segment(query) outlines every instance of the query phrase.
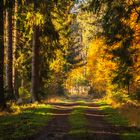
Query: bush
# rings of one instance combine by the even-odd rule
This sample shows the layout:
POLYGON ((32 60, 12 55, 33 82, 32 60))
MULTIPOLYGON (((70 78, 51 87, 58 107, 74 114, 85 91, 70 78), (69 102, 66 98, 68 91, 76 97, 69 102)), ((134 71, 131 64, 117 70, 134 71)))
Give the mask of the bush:
POLYGON ((21 86, 18 90, 20 98, 22 98, 24 100, 28 100, 30 97, 30 93, 26 88, 22 87, 21 86))

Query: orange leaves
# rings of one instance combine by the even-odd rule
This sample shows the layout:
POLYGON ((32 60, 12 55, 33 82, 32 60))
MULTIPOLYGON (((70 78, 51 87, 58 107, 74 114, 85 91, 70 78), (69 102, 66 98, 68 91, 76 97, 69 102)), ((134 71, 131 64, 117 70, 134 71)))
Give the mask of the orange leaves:
POLYGON ((139 23, 138 19, 140 15, 139 16, 140 10, 140 6, 138 7, 134 7, 131 13, 129 18, 128 19, 124 18, 120 20, 126 25, 130 27, 134 32, 134 39, 133 43, 137 43, 140 42, 140 21, 139 23))
POLYGON ((112 54, 109 54, 106 50, 110 47, 111 49, 111 47, 106 45, 104 41, 104 39, 96 39, 92 41, 89 47, 87 61, 88 73, 88 77, 90 81, 94 88, 100 91, 104 91, 106 90, 106 86, 112 79, 113 78, 109 75, 112 75, 112 72, 115 68, 116 70, 116 64, 111 61, 112 57, 112 54))

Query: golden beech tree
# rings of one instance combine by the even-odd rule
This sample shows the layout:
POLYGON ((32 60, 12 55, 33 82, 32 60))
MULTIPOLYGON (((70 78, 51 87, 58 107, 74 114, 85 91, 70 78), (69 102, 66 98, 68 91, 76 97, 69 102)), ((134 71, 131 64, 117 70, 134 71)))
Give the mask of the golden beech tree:
POLYGON ((87 60, 88 74, 88 78, 92 87, 98 92, 104 92, 106 91, 108 87, 111 83, 113 76, 113 72, 117 67, 115 63, 111 61, 112 55, 107 53, 106 50, 108 46, 105 44, 104 39, 96 39, 92 41, 89 47, 87 60))

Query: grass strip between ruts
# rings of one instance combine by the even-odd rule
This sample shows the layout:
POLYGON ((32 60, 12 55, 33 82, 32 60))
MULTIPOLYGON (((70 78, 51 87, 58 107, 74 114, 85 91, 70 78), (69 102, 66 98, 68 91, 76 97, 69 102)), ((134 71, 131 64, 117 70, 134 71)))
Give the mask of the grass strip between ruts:
POLYGON ((75 107, 73 111, 71 113, 69 117, 69 121, 70 123, 71 129, 69 133, 69 135, 72 135, 70 136, 80 138, 85 139, 83 138, 87 137, 88 133, 88 131, 86 127, 88 122, 87 121, 84 115, 84 112, 86 107, 84 106, 78 106, 76 107, 75 107))

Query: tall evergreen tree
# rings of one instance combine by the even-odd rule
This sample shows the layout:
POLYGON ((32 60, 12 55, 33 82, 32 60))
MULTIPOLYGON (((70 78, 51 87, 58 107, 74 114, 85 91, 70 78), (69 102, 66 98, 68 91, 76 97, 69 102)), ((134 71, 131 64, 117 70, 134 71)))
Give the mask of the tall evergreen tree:
POLYGON ((3 14, 4 8, 3 7, 4 3, 3 2, 5 1, 1 0, 0 3, 0 111, 2 108, 3 110, 5 106, 4 91, 4 81, 3 77, 4 73, 3 69, 4 67, 4 21, 3 14))
POLYGON ((13 99, 13 69, 12 71, 13 67, 13 55, 12 40, 12 13, 13 1, 11 0, 6 0, 6 50, 7 48, 6 55, 7 59, 6 74, 6 84, 8 92, 8 97, 10 98, 12 97, 13 99))
MULTIPOLYGON (((39 82, 38 84, 39 78, 39 29, 38 25, 35 25, 34 23, 33 27, 33 31, 32 42, 32 85, 31 89, 32 99, 33 102, 38 101, 39 101, 38 95, 39 87, 39 82)), ((37 1, 34 1, 34 9, 36 13, 37 10, 37 1)))

